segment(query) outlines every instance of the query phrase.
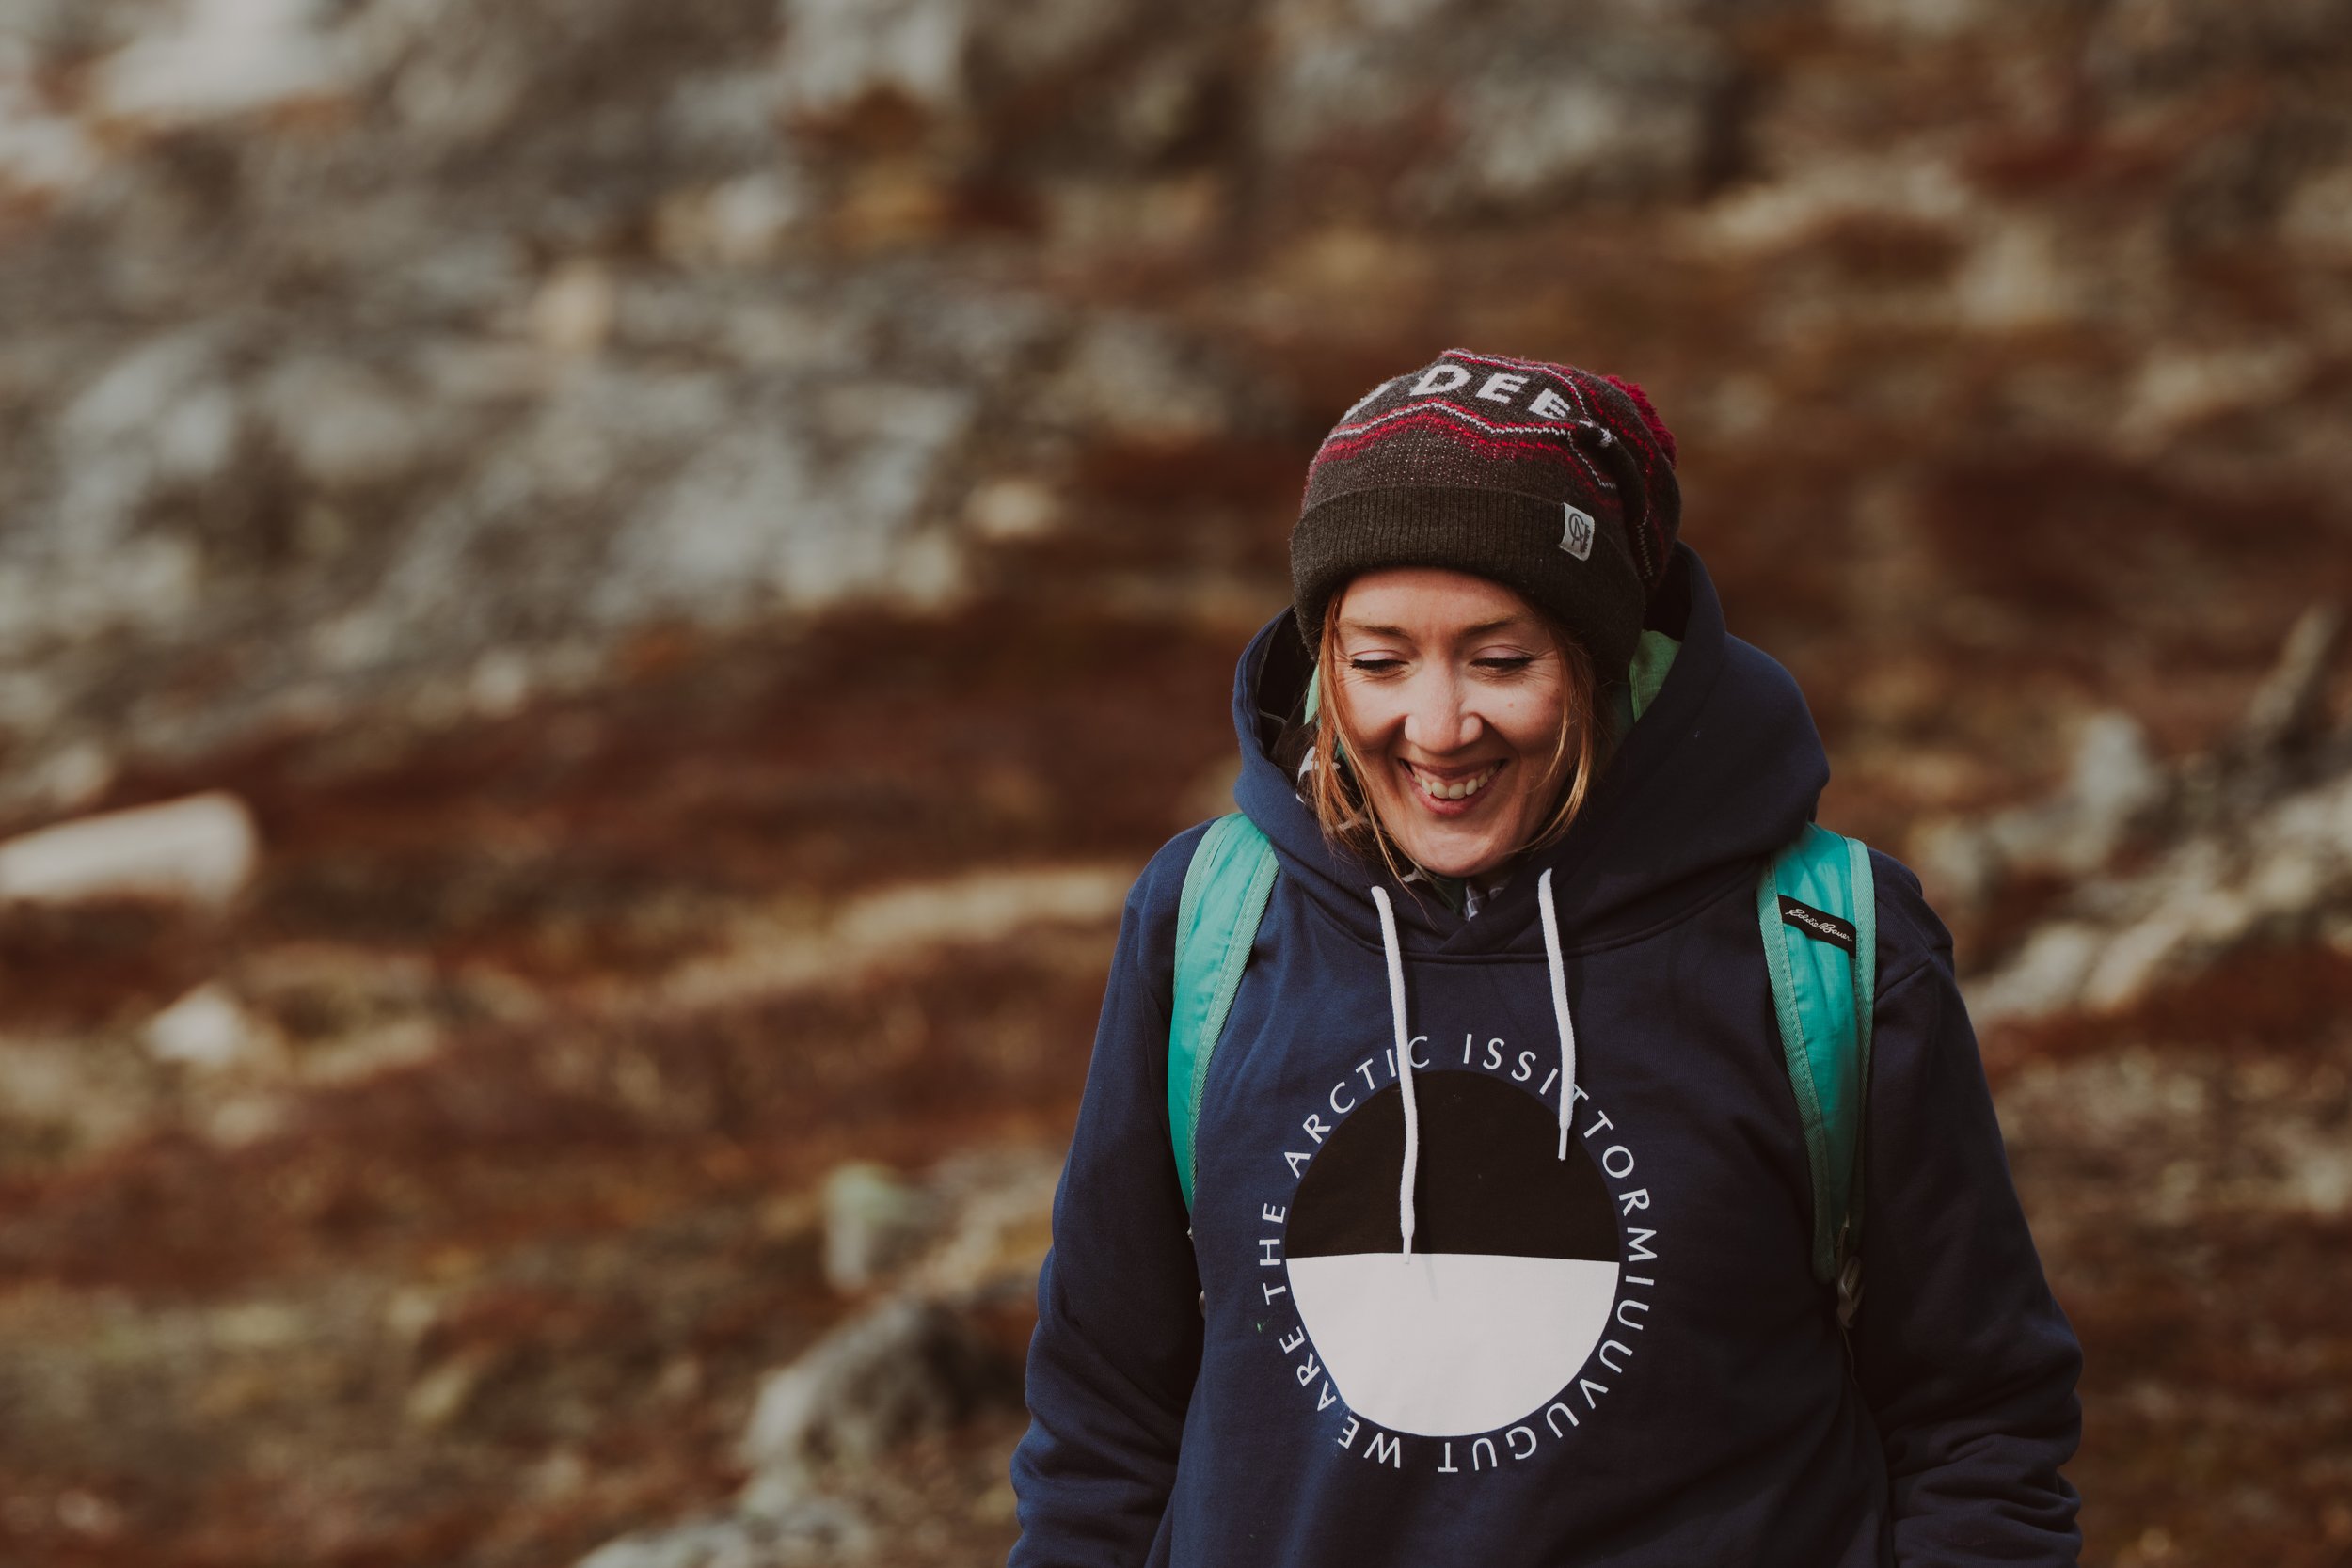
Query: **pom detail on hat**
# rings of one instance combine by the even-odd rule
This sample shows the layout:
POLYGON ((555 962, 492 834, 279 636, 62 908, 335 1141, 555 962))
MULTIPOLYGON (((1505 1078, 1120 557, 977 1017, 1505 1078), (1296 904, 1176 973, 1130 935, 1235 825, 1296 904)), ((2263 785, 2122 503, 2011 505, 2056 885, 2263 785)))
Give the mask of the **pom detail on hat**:
POLYGON ((1677 444, 1674 436, 1658 414, 1644 389, 1635 382, 1604 372, 1601 378, 1626 394, 1633 403, 1645 424, 1671 466, 1677 460, 1677 444))

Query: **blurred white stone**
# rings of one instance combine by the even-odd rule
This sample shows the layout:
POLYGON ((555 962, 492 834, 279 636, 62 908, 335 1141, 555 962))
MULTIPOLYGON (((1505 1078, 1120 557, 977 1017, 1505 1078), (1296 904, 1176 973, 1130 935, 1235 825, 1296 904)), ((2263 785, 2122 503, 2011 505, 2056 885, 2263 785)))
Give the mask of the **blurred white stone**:
POLYGON ((1903 150, 1882 154, 1874 151, 1820 157, 1768 183, 1739 183, 1696 214, 1696 228, 1705 238, 1735 250, 1772 249, 1796 244, 1837 222, 1853 217, 1873 217, 1956 230, 1979 220, 1978 196, 1948 159, 1903 150))
POLYGON ((539 344, 557 353, 573 355, 593 353, 603 345, 611 332, 615 313, 617 292, 609 269, 594 259, 575 259, 563 263, 543 282, 531 306, 531 328, 539 344))
POLYGON ((1977 0, 1837 0, 1833 8, 1838 20, 1849 24, 1908 35, 1924 42, 1950 39, 1984 20, 1994 8, 1977 0))
POLYGON ((1068 359, 1044 389, 1040 401, 1043 412, 1080 429, 1091 428, 1146 442, 1175 444, 1197 441, 1221 434, 1232 420, 1223 388, 1186 352, 1184 344, 1165 327, 1135 316, 1104 316, 1083 330, 1068 359))
POLYGON ((501 648, 491 650, 476 661, 469 678, 469 692, 475 711, 491 718, 506 717, 519 710, 531 697, 533 684, 529 660, 517 650, 501 648))
POLYGON ((2130 715, 2109 710, 2090 716, 2083 724, 2067 777, 2058 792, 2045 800, 2003 811, 1977 821, 1941 821, 1923 827, 1916 839, 1918 858, 1941 893, 1963 904, 1980 903, 2020 871, 2082 877, 2103 865, 2170 795, 2170 778, 2150 752, 2142 727, 2130 715))
POLYGON ((976 487, 965 503, 965 521, 983 539, 1003 542, 1033 538, 1051 531, 1060 519, 1060 503, 1053 489, 1035 480, 1018 477, 991 480, 976 487))
POLYGON ((112 753, 93 740, 84 739, 67 743, 34 765, 26 783, 26 794, 56 809, 74 810, 100 795, 114 780, 118 768, 112 753))
POLYGON ((830 1172, 823 1186, 823 1268, 828 1284, 838 1292, 852 1294, 866 1291, 912 1260, 934 1237, 941 1216, 939 1204, 929 1192, 884 1166, 871 1162, 851 1162, 830 1172))
POLYGON ((2038 931, 2012 959, 1971 987, 1970 1007, 1980 1018, 2042 1014, 2075 1006, 2108 1010, 2137 1003, 2155 988, 2193 976, 2251 942, 2305 940, 2322 935, 2352 904, 2352 774, 2339 774, 2278 798, 2256 811, 2228 817, 2175 844, 2143 872, 2097 886, 2098 918, 2072 917, 2038 931))
POLYGON ((2283 1188, 2291 1203, 2324 1218, 2336 1218, 2352 1210, 2352 1139, 2345 1139, 2340 1128, 2322 1129, 2296 1122, 2279 1122, 2267 1126, 2265 1133, 2282 1167, 2283 1188))
POLYGON ((786 1505, 805 1496, 810 1477, 826 1465, 870 1464, 909 1436, 952 1428, 987 1399, 1019 1386, 1010 1370, 973 1335, 959 1314, 944 1304, 894 1295, 831 1332, 791 1365, 766 1378, 741 1444, 741 1456, 755 1473, 743 1497, 750 1509, 786 1505))
POLYGON ((2247 752, 2258 757, 2279 755, 2312 738, 2325 721, 2328 690, 2344 632, 2344 615, 2340 606, 2323 601, 2309 607, 2291 627, 2272 669, 2249 703, 2240 728, 2239 745, 2247 752))
POLYGON ((937 470, 974 418, 974 401, 961 392, 871 381, 828 388, 796 420, 748 418, 714 435, 620 531, 595 604, 614 620, 633 619, 650 610, 683 609, 712 621, 776 608, 815 609, 851 596, 936 598, 956 578, 954 561, 923 560, 921 546, 933 533, 914 526, 937 470))
POLYGON ((770 261, 808 212, 809 197, 795 169, 771 167, 675 195, 662 204, 656 220, 656 244, 666 258, 691 266, 750 267, 770 261))
POLYGON ((918 1292, 946 1301, 981 1301, 1012 1292, 1027 1298, 1050 1243, 1052 1207, 1063 1163, 1053 1150, 1012 1148, 971 1150, 943 1161, 928 1179, 927 1188, 949 1212, 939 1240, 906 1276, 918 1292))
POLYGON ((228 791, 212 792, 54 825, 0 843, 0 898, 66 901, 123 895, 158 896, 202 904, 220 904, 234 896, 253 876, 259 854, 258 832, 243 800, 228 791))
POLYGON ((404 397, 377 375, 357 364, 307 356, 274 367, 262 383, 258 404, 275 435, 305 474, 327 488, 344 488, 397 477, 414 466, 427 445, 427 429, 420 400, 404 397))
POLYGON ((102 62, 96 76, 95 98, 104 112, 118 118, 168 123, 248 112, 295 101, 335 96, 348 86, 343 66, 331 40, 317 28, 321 0, 188 0, 177 27, 149 34, 102 62))
POLYGON ((811 1497, 795 1500, 789 1507, 765 1513, 721 1513, 667 1528, 635 1533, 606 1544, 580 1560, 576 1568, 844 1568, 867 1560, 875 1546, 873 1527, 854 1508, 835 1498, 811 1497))
POLYGON ((158 1060, 208 1070, 265 1065, 278 1057, 279 1046, 271 1026, 249 1012, 227 987, 216 981, 207 981, 191 990, 149 1020, 142 1032, 147 1050, 158 1060))
POLYGON ((818 119, 849 109, 870 96, 888 95, 936 114, 963 107, 974 75, 1001 84, 1016 83, 1072 63, 1130 19, 1133 7, 1106 0, 1029 0, 1019 6, 977 5, 970 0, 783 0, 786 28, 778 71, 778 106, 787 117, 818 119))
POLYGON ((1979 1029, 1998 1019, 2040 1016, 2072 1007, 2080 996, 2086 977, 2102 952, 2101 933, 2094 927, 2080 923, 2058 923, 2038 928, 2014 958, 1988 976, 1970 982, 1965 990, 1968 1012, 1979 1029))
POLYGON ((1460 182, 1460 198, 1438 191, 1437 206, 1452 206, 1464 197, 1473 202, 1521 203, 1551 196, 1601 192, 1646 196, 1693 185, 1708 153, 1716 93, 1728 79, 1728 67, 1710 40, 1699 36, 1638 39, 1629 35, 1604 43, 1565 72, 1552 63, 1504 58, 1496 68, 1464 84, 1452 102, 1463 135, 1458 159, 1441 180, 1460 182))
POLYGON ((97 171, 100 150, 72 117, 59 112, 43 92, 36 68, 40 64, 29 44, 0 33, 0 191, 44 195, 67 192, 97 171))
POLYGON ((2013 217, 1994 223, 1980 238, 1953 277, 1953 294, 1957 313, 1965 324, 1983 330, 2006 331, 2042 326, 2071 319, 2078 312, 2077 272, 2060 260, 2054 228, 2037 219, 2013 217))
POLYGON ((2223 414, 2267 405, 2292 394, 2313 366, 2310 350, 2296 343, 2275 342, 2203 350, 2167 345, 2152 350, 2133 382, 2117 420, 2117 432, 2136 450, 2153 450, 2183 429, 2223 414))
POLYGON ((779 73, 781 107, 789 114, 822 115, 849 106, 870 93, 894 92, 914 105, 945 109, 960 101, 967 19, 961 0, 785 0, 786 33, 779 73))
POLYGON ((2286 202, 2279 223, 2280 237, 2289 245, 2302 247, 2340 260, 2352 255, 2352 164, 2329 169, 2297 185, 2286 202))
POLYGON ((56 431, 67 485, 59 502, 58 540, 67 552, 89 558, 117 548, 134 524, 137 510, 159 486, 199 483, 221 472, 233 454, 242 420, 227 368, 214 335, 199 327, 161 334, 136 342, 100 372, 67 405, 56 431))

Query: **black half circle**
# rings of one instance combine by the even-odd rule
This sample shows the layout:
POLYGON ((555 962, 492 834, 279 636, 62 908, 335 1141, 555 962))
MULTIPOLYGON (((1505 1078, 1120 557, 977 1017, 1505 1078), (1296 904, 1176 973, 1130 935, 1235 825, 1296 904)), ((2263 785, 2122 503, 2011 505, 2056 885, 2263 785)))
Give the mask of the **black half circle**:
MULTIPOLYGON (((1614 1203, 1597 1169, 1574 1136, 1565 1161, 1558 1159, 1556 1112, 1522 1088, 1475 1070, 1449 1069, 1415 1073, 1420 1148, 1416 1194, 1416 1252, 1519 1256, 1615 1261, 1621 1254, 1614 1203)), ((1286 1226, 1286 1250, 1295 1257, 1402 1251, 1398 1192, 1405 1145, 1402 1092, 1392 1085, 1363 1101, 1326 1139, 1301 1179, 1286 1226)))

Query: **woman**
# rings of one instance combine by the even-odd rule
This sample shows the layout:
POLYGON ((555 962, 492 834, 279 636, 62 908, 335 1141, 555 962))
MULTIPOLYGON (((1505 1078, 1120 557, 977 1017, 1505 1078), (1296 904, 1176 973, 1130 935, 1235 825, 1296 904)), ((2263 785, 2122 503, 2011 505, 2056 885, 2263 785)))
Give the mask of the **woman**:
POLYGON ((1899 864, 1876 858, 1877 981, 1866 1138, 1867 1297, 1847 1330, 1811 1266, 1812 1180, 1757 931, 1757 868, 1810 821, 1828 767, 1798 690, 1772 660, 1729 636, 1699 558, 1680 543, 1673 441, 1638 388, 1573 368, 1453 352, 1371 392, 1318 451, 1292 545, 1295 604, 1249 644, 1234 687, 1242 812, 1272 843, 1279 873, 1198 1102, 1189 1205, 1171 1145, 1168 1070, 1177 910, 1200 828, 1156 856, 1130 895, 1054 1227, 1028 1371, 1032 1426, 1013 1460, 1025 1564, 1772 1564, 2074 1563, 2075 1495, 2058 1472, 2078 1436, 2077 1345, 2046 1287, 2012 1189, 1944 931, 1899 864))

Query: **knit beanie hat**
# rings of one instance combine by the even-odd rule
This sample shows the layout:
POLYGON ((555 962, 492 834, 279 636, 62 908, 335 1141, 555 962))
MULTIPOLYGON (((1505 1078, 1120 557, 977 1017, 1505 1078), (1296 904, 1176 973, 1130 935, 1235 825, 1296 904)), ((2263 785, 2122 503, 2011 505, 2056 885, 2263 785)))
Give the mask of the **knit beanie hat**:
POLYGON ((1680 520, 1674 439, 1637 385, 1573 367, 1449 350, 1430 366, 1380 384, 1343 415, 1313 458, 1291 546, 1295 602, 1301 632, 1314 651, 1329 602, 1350 578, 1369 570, 1412 566, 1450 568, 1497 580, 1559 618, 1582 638, 1603 681, 1621 680, 1635 650, 1649 596, 1665 575, 1680 520))

